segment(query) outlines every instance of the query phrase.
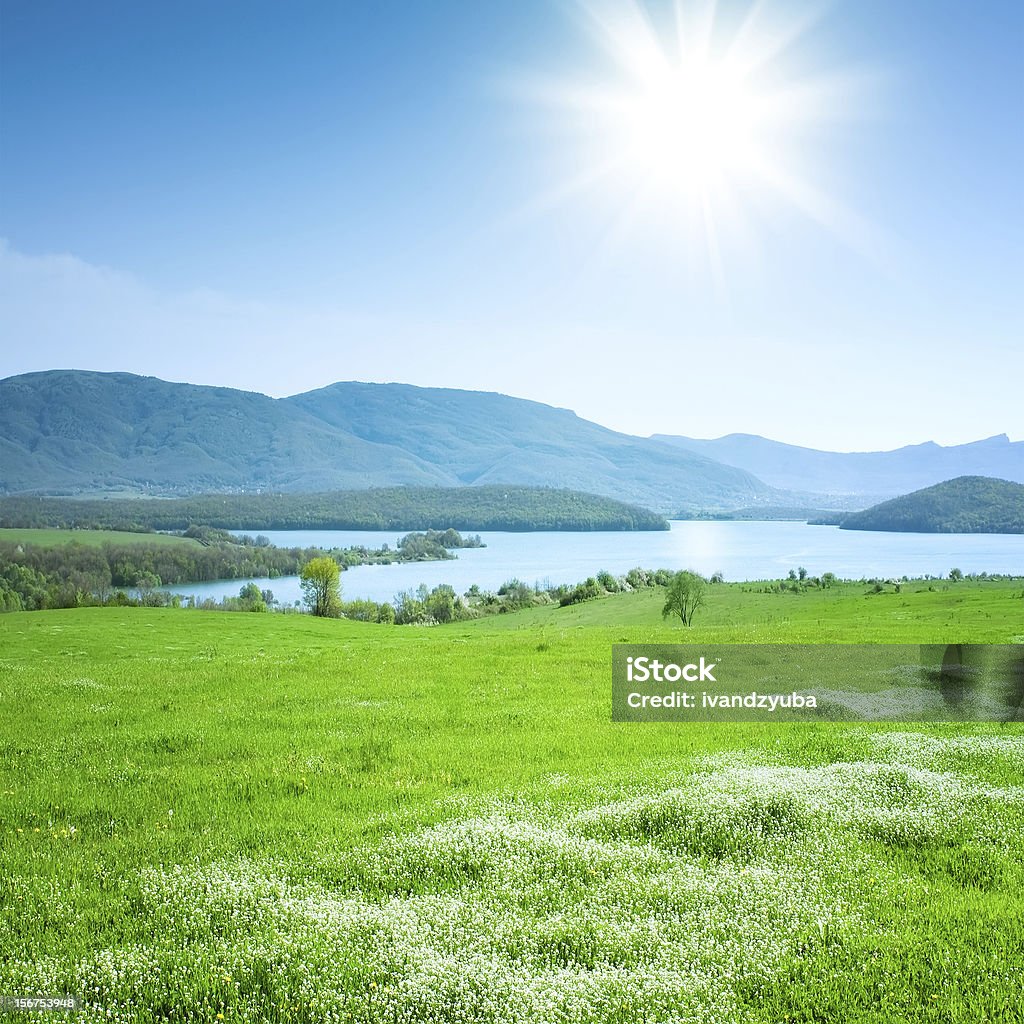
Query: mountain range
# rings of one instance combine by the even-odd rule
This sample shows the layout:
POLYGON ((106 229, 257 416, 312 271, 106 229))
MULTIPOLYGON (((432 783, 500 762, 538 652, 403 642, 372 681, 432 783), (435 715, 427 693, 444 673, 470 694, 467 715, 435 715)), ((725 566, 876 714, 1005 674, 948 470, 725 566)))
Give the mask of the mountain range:
POLYGON ((716 439, 706 440, 672 435, 654 434, 655 439, 749 472, 773 488, 817 495, 819 500, 838 497, 861 498, 860 507, 960 476, 988 476, 1024 483, 1024 441, 1011 442, 1005 433, 967 444, 944 446, 929 442, 888 451, 841 453, 817 450, 774 441, 757 435, 734 433, 716 439))
POLYGON ((751 435, 732 434, 712 441, 663 434, 645 438, 620 433, 583 419, 569 410, 494 393, 347 381, 282 399, 232 389, 176 383, 124 373, 53 370, 0 379, 0 494, 185 494, 258 491, 305 492, 405 485, 446 487, 491 484, 554 486, 617 498, 665 513, 803 504, 824 509, 857 508, 956 476, 981 474, 1024 483, 1024 442, 1012 442, 1004 435, 962 446, 917 445, 889 452, 833 453, 788 445, 751 435))
POLYGON ((562 487, 612 497, 662 511, 689 506, 727 507, 769 501, 772 490, 746 472, 662 442, 618 433, 582 419, 567 410, 497 394, 387 384, 343 383, 282 399, 224 388, 175 383, 122 373, 61 370, 20 375, 0 381, 0 494, 138 492, 169 495, 224 491, 276 490, 294 492, 404 485, 458 486, 498 483, 562 487))

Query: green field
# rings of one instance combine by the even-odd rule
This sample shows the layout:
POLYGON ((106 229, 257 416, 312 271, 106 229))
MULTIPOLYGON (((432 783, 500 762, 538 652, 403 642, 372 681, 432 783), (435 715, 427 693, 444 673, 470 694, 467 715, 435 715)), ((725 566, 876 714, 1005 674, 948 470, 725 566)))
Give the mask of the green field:
MULTIPOLYGON (((679 641, 684 631, 660 620, 659 592, 640 592, 561 609, 551 607, 446 627, 400 628, 290 616, 105 608, 0 615, 0 993, 72 993, 86 998, 84 1020, 413 1021, 806 1021, 1020 1021, 1024 954, 1024 726, 1011 725, 627 725, 610 723, 610 647, 616 641, 679 641)), ((764 594, 739 584, 714 587, 687 640, 1024 641, 1024 603, 1019 582, 914 585, 881 595, 855 584, 807 594, 764 594)))
POLYGON ((972 642, 1024 642, 1024 579, 969 579, 957 583, 917 580, 902 584, 898 593, 891 584, 875 594, 870 583, 840 582, 826 589, 811 588, 801 592, 765 593, 765 583, 738 583, 709 586, 706 606, 699 611, 693 628, 685 633, 660 619, 665 592, 659 587, 561 608, 543 606, 472 623, 472 628, 487 630, 543 630, 550 627, 630 626, 640 631, 630 634, 630 640, 662 642, 671 637, 724 642, 859 642, 887 643, 972 642))
POLYGON ((131 544, 199 546, 199 542, 194 539, 157 533, 138 533, 126 531, 75 529, 34 529, 0 528, 0 543, 29 544, 41 547, 51 547, 74 543, 97 547, 106 544, 122 545, 131 544))

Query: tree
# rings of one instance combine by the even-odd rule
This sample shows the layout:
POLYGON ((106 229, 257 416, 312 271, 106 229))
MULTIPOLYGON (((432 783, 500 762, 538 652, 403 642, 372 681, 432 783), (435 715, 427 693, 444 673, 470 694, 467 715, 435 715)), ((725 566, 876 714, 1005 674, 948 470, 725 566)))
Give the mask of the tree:
POLYGON ((418 592, 410 591, 404 591, 397 594, 395 600, 395 622, 399 625, 415 624, 422 621, 426 614, 425 603, 427 596, 425 587, 420 587, 418 592))
POLYGON ((447 584, 440 584, 432 590, 426 603, 426 611, 439 623, 451 622, 454 617, 457 604, 457 596, 453 588, 447 584))
POLYGON ((303 595, 303 599, 313 615, 324 617, 336 617, 340 614, 341 600, 340 569, 337 562, 332 557, 322 556, 311 559, 302 569, 300 575, 300 585, 303 595))
POLYGON ((664 619, 677 614, 684 626, 690 626, 695 612, 704 605, 706 582, 702 576, 690 570, 684 570, 674 574, 668 584, 666 598, 662 614, 664 619))
POLYGON ((265 593, 253 582, 248 582, 241 588, 238 599, 240 609, 253 612, 267 612, 269 603, 265 600, 265 593))
POLYGON ((953 568, 949 574, 949 579, 954 582, 958 582, 963 580, 964 578, 963 572, 958 568, 953 568))

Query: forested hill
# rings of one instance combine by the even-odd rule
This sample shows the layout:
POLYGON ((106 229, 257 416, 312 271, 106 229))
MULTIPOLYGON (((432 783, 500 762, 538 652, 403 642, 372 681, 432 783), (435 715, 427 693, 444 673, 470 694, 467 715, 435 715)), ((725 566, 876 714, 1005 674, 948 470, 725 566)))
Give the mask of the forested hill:
POLYGON ((1024 486, 1010 481, 978 476, 963 476, 899 497, 845 517, 840 524, 842 529, 934 533, 1024 533, 1024 486))
POLYGON ((745 471, 659 441, 617 433, 558 408, 497 394, 386 384, 341 383, 283 400, 230 389, 179 384, 129 374, 63 370, 28 374, 0 381, 0 493, 67 495, 113 492, 168 496, 217 492, 269 490, 293 493, 405 485, 443 487, 501 485, 560 487, 619 499, 664 511, 687 507, 736 507, 764 501, 771 489, 745 471))
POLYGON ((127 530, 183 530, 194 524, 239 530, 312 529, 410 530, 445 529, 526 531, 531 530, 668 530, 667 520, 645 509, 611 499, 562 489, 490 486, 455 488, 396 488, 311 494, 209 495, 175 499, 85 499, 18 497, 0 498, 0 526, 28 528, 63 527, 127 530))

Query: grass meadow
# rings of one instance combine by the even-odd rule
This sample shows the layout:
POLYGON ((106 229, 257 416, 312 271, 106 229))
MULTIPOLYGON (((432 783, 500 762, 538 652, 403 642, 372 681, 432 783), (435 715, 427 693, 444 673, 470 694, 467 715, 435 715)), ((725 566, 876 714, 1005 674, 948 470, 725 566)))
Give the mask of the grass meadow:
POLYGON ((77 609, 0 615, 0 994, 76 994, 86 1021, 641 1022, 1024 1021, 1024 727, 1017 723, 925 726, 842 724, 613 724, 610 720, 610 657, 614 642, 701 641, 1024 642, 1022 582, 914 583, 881 595, 853 583, 806 594, 763 594, 756 585, 717 585, 691 631, 660 620, 659 594, 641 592, 442 627, 391 627, 309 617, 134 608, 77 609))
POLYGON ((133 544, 198 547, 200 542, 191 538, 159 533, 134 533, 126 531, 80 529, 38 529, 0 528, 0 542, 15 544, 29 544, 40 547, 52 547, 75 543, 96 548, 108 543, 120 547, 133 544))

